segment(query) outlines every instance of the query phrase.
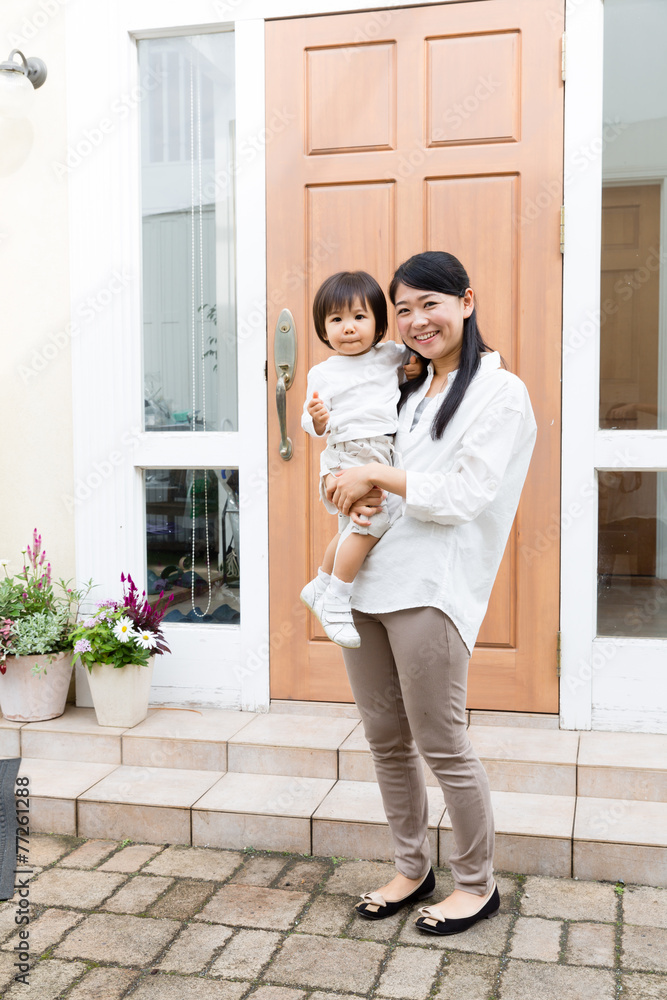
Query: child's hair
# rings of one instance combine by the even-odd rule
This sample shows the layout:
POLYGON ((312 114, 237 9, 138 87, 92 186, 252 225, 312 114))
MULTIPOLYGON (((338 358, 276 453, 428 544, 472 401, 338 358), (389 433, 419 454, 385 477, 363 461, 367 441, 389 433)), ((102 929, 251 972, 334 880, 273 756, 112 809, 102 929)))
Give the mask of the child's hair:
POLYGON ((330 276, 321 285, 315 295, 313 303, 313 315, 316 332, 319 340, 331 347, 326 337, 325 322, 328 316, 346 307, 351 309, 356 299, 360 300, 364 308, 369 309, 374 316, 376 333, 373 344, 378 343, 384 336, 388 328, 387 307, 385 295, 380 285, 371 275, 364 271, 341 271, 330 276))

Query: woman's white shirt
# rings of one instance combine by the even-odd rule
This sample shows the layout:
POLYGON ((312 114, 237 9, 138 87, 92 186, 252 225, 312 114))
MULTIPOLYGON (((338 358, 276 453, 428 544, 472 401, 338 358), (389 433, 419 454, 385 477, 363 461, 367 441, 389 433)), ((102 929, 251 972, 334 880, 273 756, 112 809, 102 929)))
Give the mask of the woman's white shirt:
MULTIPOLYGON (((412 431, 414 411, 426 395, 434 374, 431 363, 425 383, 410 396, 400 412, 395 441, 395 465, 406 470, 406 499, 390 494, 387 503, 393 524, 366 559, 353 585, 353 608, 369 613, 382 613, 422 606, 438 607, 452 619, 470 653, 474 646, 517 508, 536 438, 536 425, 527 390, 520 378, 500 367, 500 354, 493 352, 484 356, 461 404, 440 440, 433 440, 430 433, 432 421, 443 400, 443 392, 429 400, 412 431)), ((457 373, 451 372, 444 393, 449 391, 457 373)))

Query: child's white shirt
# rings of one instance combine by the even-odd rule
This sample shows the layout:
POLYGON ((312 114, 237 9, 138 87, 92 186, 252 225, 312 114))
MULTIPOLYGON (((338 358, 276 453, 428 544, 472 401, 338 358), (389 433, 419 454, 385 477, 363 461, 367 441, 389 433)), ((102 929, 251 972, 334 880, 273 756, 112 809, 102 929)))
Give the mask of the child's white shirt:
POLYGON ((398 425, 397 406, 400 395, 399 385, 402 380, 402 367, 406 362, 406 347, 391 341, 377 344, 365 354, 346 356, 336 354, 310 369, 307 382, 307 394, 301 422, 303 429, 316 438, 329 434, 328 444, 394 434, 398 425), (307 406, 315 391, 329 412, 330 420, 322 435, 317 435, 307 406))

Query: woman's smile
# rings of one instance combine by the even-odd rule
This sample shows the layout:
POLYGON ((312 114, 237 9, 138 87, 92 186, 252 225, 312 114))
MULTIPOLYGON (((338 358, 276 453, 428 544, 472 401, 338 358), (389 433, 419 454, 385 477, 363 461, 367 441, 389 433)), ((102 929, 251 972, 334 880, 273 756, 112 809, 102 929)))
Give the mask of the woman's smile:
POLYGON ((396 319, 399 332, 405 344, 410 348, 415 348, 421 356, 434 362, 436 370, 455 370, 458 366, 463 338, 464 319, 471 314, 474 306, 472 289, 468 288, 463 296, 412 288, 400 282, 396 289, 396 319))

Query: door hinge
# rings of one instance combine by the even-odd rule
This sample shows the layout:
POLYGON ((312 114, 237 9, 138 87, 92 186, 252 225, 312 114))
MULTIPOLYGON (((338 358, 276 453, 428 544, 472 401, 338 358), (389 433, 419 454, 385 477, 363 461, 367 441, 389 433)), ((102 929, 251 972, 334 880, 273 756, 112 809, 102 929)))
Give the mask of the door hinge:
POLYGON ((564 252, 564 245, 565 223, 565 209, 563 204, 560 211, 560 251, 562 255, 564 252))
POLYGON ((557 677, 561 677, 561 632, 558 630, 557 635, 556 667, 557 673, 557 677))
POLYGON ((269 382, 268 381, 268 361, 269 360, 265 361, 264 370, 265 381, 269 382))
POLYGON ((562 81, 566 81, 566 34, 564 31, 561 38, 561 77, 562 81))

